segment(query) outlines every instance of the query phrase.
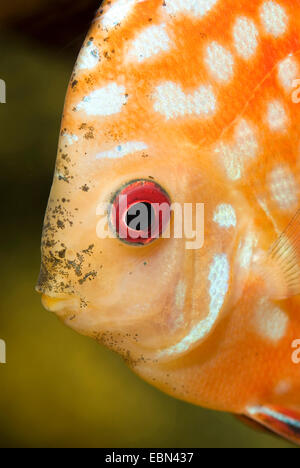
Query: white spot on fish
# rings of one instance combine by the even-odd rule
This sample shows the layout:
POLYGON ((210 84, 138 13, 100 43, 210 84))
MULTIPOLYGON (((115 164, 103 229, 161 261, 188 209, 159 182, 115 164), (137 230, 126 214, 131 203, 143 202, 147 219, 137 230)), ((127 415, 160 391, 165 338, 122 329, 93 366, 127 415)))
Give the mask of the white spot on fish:
POLYGON ((288 393, 292 388, 292 386, 290 382, 289 381, 281 380, 276 386, 274 390, 274 393, 279 396, 282 396, 288 393))
POLYGON ((149 58, 158 54, 158 53, 168 51, 170 48, 170 40, 168 35, 165 29, 165 25, 163 24, 159 26, 154 25, 147 28, 138 35, 133 41, 129 50, 128 55, 131 58, 136 58, 140 62, 142 62, 149 58))
POLYGON ((110 150, 104 151, 96 155, 96 159, 102 159, 106 158, 111 159, 116 159, 121 158, 129 154, 131 154, 139 151, 146 150, 148 147, 145 143, 141 142, 126 142, 128 143, 121 144, 110 150))
POLYGON ((255 157, 257 155, 258 147, 258 143, 253 129, 246 120, 242 119, 236 126, 234 136, 234 142, 231 144, 226 144, 222 142, 216 147, 215 152, 220 156, 220 160, 224 166, 227 173, 228 178, 232 180, 239 180, 243 174, 245 162, 250 159, 255 157))
POLYGON ((291 91, 293 88, 293 81, 297 79, 299 76, 299 69, 298 64, 294 57, 290 55, 285 60, 281 61, 278 67, 278 78, 279 82, 283 87, 286 91, 291 91))
POLYGON ((293 211, 297 209, 298 205, 298 187, 296 181, 292 172, 288 165, 282 165, 273 169, 273 171, 269 174, 268 179, 270 189, 273 200, 277 203, 278 207, 283 211, 293 211))
POLYGON ((268 104, 267 113, 267 120, 269 127, 272 131, 281 131, 285 129, 288 122, 288 118, 284 107, 280 101, 276 100, 274 100, 268 104))
POLYGON ((228 260, 225 254, 216 255, 211 265, 208 279, 210 284, 209 292, 210 300, 209 312, 206 318, 202 320, 191 330, 187 336, 183 338, 180 342, 166 350, 160 352, 158 356, 159 358, 171 356, 175 354, 180 354, 189 350, 191 346, 207 336, 215 324, 219 316, 220 311, 223 305, 229 286, 229 275, 230 269, 228 260))
POLYGON ((92 41, 88 41, 90 42, 86 45, 88 46, 83 47, 81 51, 76 64, 76 68, 79 69, 91 69, 95 67, 99 61, 99 52, 98 48, 94 45, 92 41))
POLYGON ((250 267, 252 261, 254 248, 257 244, 257 240, 255 236, 253 234, 249 234, 241 241, 239 245, 238 256, 238 260, 240 267, 246 270, 250 267))
POLYGON ((268 218, 272 223, 275 230, 278 235, 278 237, 281 233, 281 231, 278 226, 268 207, 267 201, 265 199, 258 197, 257 200, 260 206, 268 218))
POLYGON ((181 310, 184 308, 187 287, 184 281, 180 280, 177 285, 175 292, 175 303, 178 309, 181 310))
POLYGON ((232 226, 236 226, 236 214, 234 208, 229 204, 222 204, 217 207, 217 208, 214 214, 213 220, 221 227, 223 227, 228 228, 232 226))
POLYGON ((125 95, 125 90, 124 86, 119 86, 114 83, 112 83, 107 86, 94 91, 83 99, 76 107, 77 110, 83 110, 87 115, 102 116, 106 116, 118 113, 121 111, 123 105, 127 103, 127 98, 125 95))
POLYGON ((182 90, 180 86, 172 82, 167 82, 157 87, 154 96, 154 110, 160 113, 169 119, 192 114, 204 117, 208 117, 214 113, 216 109, 216 99, 211 86, 201 86, 192 94, 185 94, 182 90))
POLYGON ((286 13, 284 9, 277 3, 273 1, 267 1, 263 3, 263 4, 260 10, 260 17, 265 30, 269 34, 277 38, 283 35, 287 30, 288 22, 288 18, 286 13))
POLYGON ((172 15, 179 13, 186 13, 197 17, 201 17, 208 13, 215 5, 219 1, 217 0, 165 0, 165 7, 167 12, 172 15))
POLYGON ((69 146, 78 141, 79 140, 78 136, 74 134, 70 134, 66 132, 62 134, 62 138, 65 140, 62 143, 62 145, 67 144, 69 146))
POLYGON ((254 22, 246 17, 239 17, 236 21, 233 30, 234 43, 237 53, 241 57, 246 60, 250 59, 250 57, 254 55, 256 51, 258 43, 258 32, 254 23, 254 22))
POLYGON ((233 69, 234 61, 231 53, 222 46, 215 42, 213 42, 207 47, 205 55, 205 62, 210 72, 215 79, 221 81, 228 81, 232 78, 233 74, 233 69))
POLYGON ((208 278, 210 283, 210 287, 209 292, 211 300, 210 305, 210 313, 208 318, 210 323, 210 328, 214 323, 223 305, 225 297, 227 293, 229 284, 229 263, 226 255, 224 254, 215 256, 210 268, 210 272, 208 278))
POLYGON ((255 328, 261 337, 276 343, 284 337, 286 333, 289 321, 288 317, 285 312, 271 303, 265 299, 262 299, 259 304, 255 312, 254 316, 254 320, 255 328))
POLYGON ((140 3, 145 0, 119 0, 114 3, 109 8, 103 15, 100 20, 100 24, 106 29, 110 29, 122 23, 122 21, 126 19, 132 12, 133 8, 135 4, 140 3))

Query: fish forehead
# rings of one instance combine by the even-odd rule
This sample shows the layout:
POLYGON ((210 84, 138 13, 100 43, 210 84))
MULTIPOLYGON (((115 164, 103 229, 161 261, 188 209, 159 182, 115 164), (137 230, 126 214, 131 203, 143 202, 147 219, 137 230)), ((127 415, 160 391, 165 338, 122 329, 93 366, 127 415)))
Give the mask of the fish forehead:
POLYGON ((148 138, 151 142, 171 145, 170 136, 175 136, 175 144, 179 147, 178 134, 182 145, 193 144, 198 149, 209 146, 220 139, 226 130, 232 126, 238 117, 243 115, 255 97, 256 91, 280 61, 292 54, 296 55, 299 48, 298 25, 299 2, 283 1, 279 2, 267 1, 239 2, 220 0, 193 1, 182 2, 178 0, 160 1, 146 1, 114 0, 101 9, 93 24, 83 48, 70 85, 65 112, 64 124, 67 129, 85 143, 88 133, 82 123, 93 129, 89 136, 97 135, 96 141, 90 143, 91 149, 100 153, 114 148, 114 143, 143 141, 148 138))

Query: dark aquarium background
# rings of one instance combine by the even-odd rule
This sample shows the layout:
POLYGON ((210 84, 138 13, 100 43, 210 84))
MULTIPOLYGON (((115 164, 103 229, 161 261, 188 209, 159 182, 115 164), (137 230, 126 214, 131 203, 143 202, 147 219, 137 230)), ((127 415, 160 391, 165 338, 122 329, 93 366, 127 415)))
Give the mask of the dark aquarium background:
POLYGON ((1 252, 0 273, 1 285, 0 338, 7 343, 7 364, 0 364, 0 447, 179 447, 290 447, 284 441, 253 430, 244 426, 229 415, 208 411, 168 397, 142 381, 130 371, 118 356, 63 326, 54 316, 43 309, 34 288, 39 273, 41 228, 53 174, 64 97, 73 65, 99 1, 91 0, 12 0, 0 4, 0 77, 7 84, 7 104, 0 104, 0 128, 1 252))

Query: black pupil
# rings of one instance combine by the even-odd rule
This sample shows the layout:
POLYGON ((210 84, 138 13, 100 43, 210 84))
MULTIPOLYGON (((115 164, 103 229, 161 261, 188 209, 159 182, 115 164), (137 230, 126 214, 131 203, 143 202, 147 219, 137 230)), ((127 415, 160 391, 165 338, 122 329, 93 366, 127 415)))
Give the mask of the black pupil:
POLYGON ((126 225, 131 229, 136 231, 147 232, 149 231, 154 222, 155 214, 154 210, 151 204, 146 202, 142 202, 134 204, 130 207, 126 214, 126 225))

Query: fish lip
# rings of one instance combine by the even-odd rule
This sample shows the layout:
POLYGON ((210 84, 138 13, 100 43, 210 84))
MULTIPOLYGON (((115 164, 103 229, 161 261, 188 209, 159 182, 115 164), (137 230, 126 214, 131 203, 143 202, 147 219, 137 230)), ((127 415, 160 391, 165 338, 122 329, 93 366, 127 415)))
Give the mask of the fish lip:
POLYGON ((36 288, 41 295, 42 295, 41 300, 43 307, 47 310, 51 312, 55 313, 60 316, 64 316, 65 317, 75 312, 77 313, 80 308, 80 298, 72 294, 55 293, 47 291, 40 291, 38 285, 36 288))

